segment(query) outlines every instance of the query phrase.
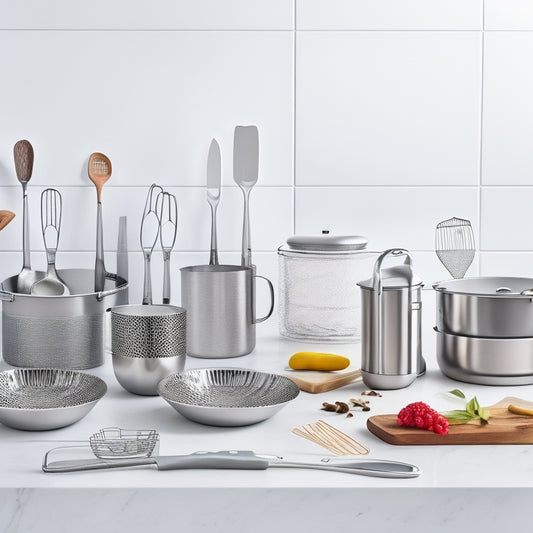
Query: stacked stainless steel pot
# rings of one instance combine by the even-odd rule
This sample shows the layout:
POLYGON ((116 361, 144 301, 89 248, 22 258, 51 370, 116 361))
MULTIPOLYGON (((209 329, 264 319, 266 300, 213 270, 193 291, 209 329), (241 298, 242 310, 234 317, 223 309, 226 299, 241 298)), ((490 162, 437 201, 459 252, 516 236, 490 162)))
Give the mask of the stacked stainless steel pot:
POLYGON ((450 280, 438 283, 433 286, 436 292, 437 324, 436 329, 437 339, 437 361, 443 373, 454 379, 473 383, 491 385, 516 385, 533 383, 533 279, 514 277, 481 277, 450 280))

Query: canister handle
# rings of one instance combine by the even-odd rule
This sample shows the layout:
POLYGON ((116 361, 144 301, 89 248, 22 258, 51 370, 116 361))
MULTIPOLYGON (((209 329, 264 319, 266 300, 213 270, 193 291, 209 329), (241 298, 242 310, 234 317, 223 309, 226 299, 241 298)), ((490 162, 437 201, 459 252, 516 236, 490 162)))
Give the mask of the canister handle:
MULTIPOLYGON (((393 248, 385 251, 380 255, 375 264, 373 274, 373 288, 375 292, 380 296, 382 292, 382 264, 384 259, 388 256, 405 256, 404 264, 405 264, 411 267, 412 265, 412 258, 410 254, 406 249, 397 248, 393 248)), ((409 273, 410 277, 409 282, 411 285, 413 273, 410 267, 409 269, 409 273)))
POLYGON ((263 279, 267 282, 269 289, 270 294, 271 302, 270 308, 268 312, 264 317, 254 319, 254 323, 257 324, 265 321, 272 315, 274 307, 274 290, 272 282, 267 278, 266 277, 255 274, 254 273, 254 277, 263 279))
POLYGON ((2 301, 13 302, 15 298, 14 294, 3 290, 0 290, 0 301, 2 301))

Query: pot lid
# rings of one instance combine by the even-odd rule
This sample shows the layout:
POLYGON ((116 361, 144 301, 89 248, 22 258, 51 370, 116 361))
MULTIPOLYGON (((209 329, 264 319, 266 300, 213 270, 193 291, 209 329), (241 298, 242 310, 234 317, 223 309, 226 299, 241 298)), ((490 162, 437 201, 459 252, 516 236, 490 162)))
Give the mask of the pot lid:
POLYGON ((367 237, 355 235, 332 235, 325 229, 322 234, 316 235, 298 235, 292 236, 287 239, 287 245, 290 250, 320 252, 345 252, 361 250, 366 248, 368 242, 367 237))
MULTIPOLYGON (((381 286, 382 290, 391 290, 419 286, 423 284, 423 280, 418 277, 412 270, 410 266, 405 264, 403 265, 398 265, 381 270, 381 286)), ((363 288, 374 290, 376 282, 378 281, 373 278, 358 282, 358 285, 363 288)))
POLYGON ((520 296, 529 297, 533 296, 533 278, 511 277, 494 277, 489 276, 485 277, 457 279, 445 281, 433 285, 433 288, 438 291, 453 294, 460 294, 497 297, 516 297, 520 296))

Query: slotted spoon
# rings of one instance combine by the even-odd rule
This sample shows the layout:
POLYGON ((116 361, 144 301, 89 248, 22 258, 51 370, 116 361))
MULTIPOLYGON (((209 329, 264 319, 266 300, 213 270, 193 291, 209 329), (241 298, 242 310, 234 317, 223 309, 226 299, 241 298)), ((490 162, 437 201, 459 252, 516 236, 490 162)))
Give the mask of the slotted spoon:
POLYGON ((88 174, 91 181, 95 184, 97 191, 97 221, 96 244, 95 277, 95 292, 100 292, 104 290, 106 272, 104 262, 103 226, 102 203, 102 193, 103 185, 108 181, 111 176, 112 170, 111 162, 108 157, 101 153, 92 153, 89 159, 88 168, 88 174))
POLYGON ((475 256, 475 243, 473 231, 470 220, 454 217, 438 223, 435 234, 435 248, 437 256, 453 278, 456 279, 463 278, 472 263, 475 256))

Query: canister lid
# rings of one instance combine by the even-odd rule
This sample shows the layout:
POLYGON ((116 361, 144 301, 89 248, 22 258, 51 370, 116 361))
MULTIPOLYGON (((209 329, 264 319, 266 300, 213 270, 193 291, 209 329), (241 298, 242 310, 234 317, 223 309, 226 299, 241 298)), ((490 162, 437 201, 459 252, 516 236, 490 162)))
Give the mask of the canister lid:
POLYGON ((290 250, 320 252, 345 252, 361 250, 365 249, 368 243, 367 237, 355 235, 334 235, 325 230, 320 235, 300 235, 292 236, 287 239, 287 245, 290 250))
MULTIPOLYGON (((383 290, 391 290, 418 286, 423 284, 423 281, 414 273, 413 273, 409 265, 398 265, 387 268, 381 270, 381 286, 383 290)), ((375 288, 374 283, 375 282, 374 277, 357 283, 360 287, 373 290, 375 288)))

